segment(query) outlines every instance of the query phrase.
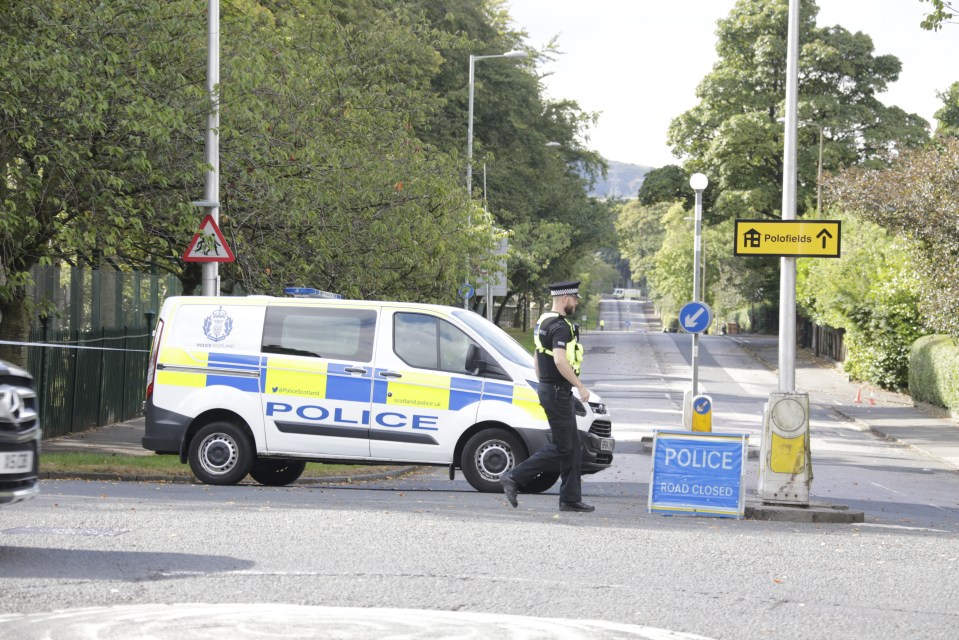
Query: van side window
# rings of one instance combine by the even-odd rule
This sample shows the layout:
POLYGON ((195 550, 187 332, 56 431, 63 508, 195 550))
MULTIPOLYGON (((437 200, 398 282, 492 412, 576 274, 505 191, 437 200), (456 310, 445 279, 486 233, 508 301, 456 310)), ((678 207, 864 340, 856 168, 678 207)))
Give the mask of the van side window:
POLYGON ((458 328, 446 321, 429 315, 410 313, 395 313, 394 318, 394 351, 403 361, 411 366, 445 371, 462 374, 474 374, 465 367, 472 340, 458 328))
POLYGON ((351 309, 269 306, 266 313, 262 351, 266 353, 297 355, 361 362, 372 362, 376 317, 376 311, 371 309, 351 309))

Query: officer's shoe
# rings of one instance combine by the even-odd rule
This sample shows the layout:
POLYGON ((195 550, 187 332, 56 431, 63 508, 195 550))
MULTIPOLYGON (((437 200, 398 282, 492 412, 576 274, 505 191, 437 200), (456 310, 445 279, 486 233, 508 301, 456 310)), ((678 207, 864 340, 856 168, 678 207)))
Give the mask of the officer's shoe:
POLYGON ((500 482, 505 496, 512 507, 516 508, 518 505, 517 495, 518 491, 518 487, 516 481, 514 480, 509 472, 505 472, 501 475, 500 482))
POLYGON ((560 501, 560 511, 585 512, 591 512, 595 511, 595 507, 581 501, 573 502, 564 502, 560 501))

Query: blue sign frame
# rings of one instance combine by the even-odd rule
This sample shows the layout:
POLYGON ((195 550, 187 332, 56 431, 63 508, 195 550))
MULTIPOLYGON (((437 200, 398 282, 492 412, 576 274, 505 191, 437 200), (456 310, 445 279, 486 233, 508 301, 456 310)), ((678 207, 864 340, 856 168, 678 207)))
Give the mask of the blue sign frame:
POLYGON ((743 518, 745 503, 745 474, 748 434, 718 434, 697 432, 664 430, 655 432, 652 456, 653 460, 647 509, 652 513, 694 515, 743 518))

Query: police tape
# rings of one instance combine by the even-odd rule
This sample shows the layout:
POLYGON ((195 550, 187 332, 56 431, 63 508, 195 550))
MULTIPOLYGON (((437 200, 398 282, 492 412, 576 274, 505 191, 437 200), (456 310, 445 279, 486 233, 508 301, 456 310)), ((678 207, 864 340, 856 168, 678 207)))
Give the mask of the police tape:
MULTIPOLYGON (((129 349, 105 347, 99 347, 78 345, 59 343, 46 343, 26 342, 10 341, 0 340, 0 345, 22 346, 33 347, 68 349, 88 350, 111 351, 138 353, 149 353, 149 350, 139 349, 129 349)), ((144 337, 142 336, 127 336, 127 338, 134 337, 144 337)), ((112 338, 115 339, 123 339, 121 338, 112 338)))

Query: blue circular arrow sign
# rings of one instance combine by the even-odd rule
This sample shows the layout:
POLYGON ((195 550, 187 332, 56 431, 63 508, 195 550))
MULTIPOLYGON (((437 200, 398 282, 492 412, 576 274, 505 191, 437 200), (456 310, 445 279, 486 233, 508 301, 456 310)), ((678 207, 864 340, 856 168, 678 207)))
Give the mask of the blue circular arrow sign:
POLYGON ((712 319, 712 313, 710 307, 704 302, 694 301, 685 304, 681 309, 679 315, 679 322, 681 327, 688 333, 701 333, 706 330, 711 323, 712 319))
POLYGON ((474 295, 475 291, 474 287, 468 282, 464 282, 460 287, 458 291, 460 297, 468 300, 474 295))
POLYGON ((694 398, 692 403, 693 409, 697 414, 705 415, 711 412, 711 399, 707 396, 698 396, 694 398))

